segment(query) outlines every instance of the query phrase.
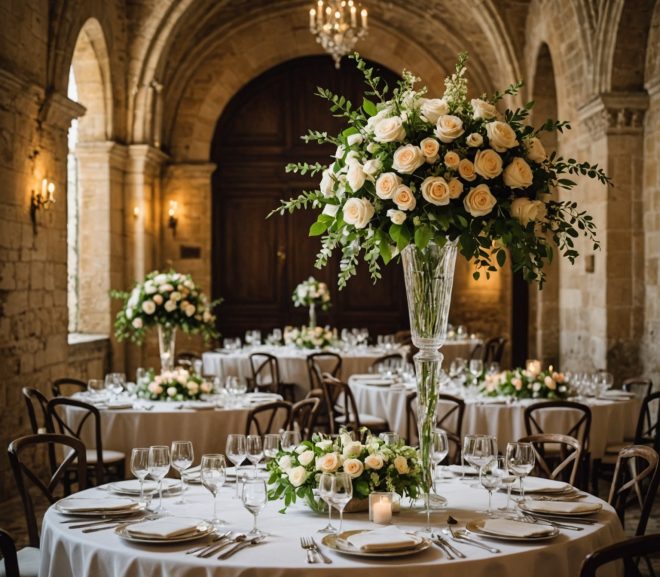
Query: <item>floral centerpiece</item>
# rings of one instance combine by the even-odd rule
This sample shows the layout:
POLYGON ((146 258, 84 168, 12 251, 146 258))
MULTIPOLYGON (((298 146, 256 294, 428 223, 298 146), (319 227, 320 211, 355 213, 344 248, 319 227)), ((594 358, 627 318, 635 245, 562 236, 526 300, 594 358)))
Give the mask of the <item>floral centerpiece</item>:
POLYGON ((571 388, 563 373, 550 370, 546 371, 534 371, 518 368, 517 369, 494 374, 486 374, 480 388, 483 393, 488 396, 507 396, 522 399, 528 398, 537 399, 566 399, 571 392, 571 388))
POLYGON ((390 445, 364 430, 365 442, 356 441, 346 432, 333 439, 315 434, 310 441, 304 441, 291 452, 279 451, 275 459, 268 463, 267 468, 270 473, 269 483, 271 487, 268 495, 270 500, 284 499, 283 512, 300 497, 315 511, 321 511, 324 505, 315 498, 314 491, 318 485, 318 477, 323 473, 347 472, 353 480, 353 499, 366 499, 372 491, 390 491, 412 499, 417 498, 421 481, 421 470, 416 449, 402 444, 390 445))
POLYGON ((201 334, 205 340, 218 336, 215 326, 216 317, 213 313, 213 308, 219 304, 219 300, 211 302, 189 276, 171 270, 163 273, 156 271, 150 272, 142 282, 138 282, 130 292, 113 291, 112 296, 122 300, 123 305, 115 319, 115 334, 119 341, 129 338, 140 345, 143 341, 147 330, 154 326, 158 326, 162 370, 166 371, 172 369, 174 358, 174 348, 176 329, 180 329, 188 334, 201 334))
POLYGON ((207 394, 213 391, 213 387, 212 383, 206 381, 201 377, 182 368, 176 368, 171 371, 165 371, 156 376, 153 371, 148 372, 149 377, 137 385, 136 390, 137 397, 151 400, 170 401, 198 400, 202 394, 207 394))
POLYGON ((292 345, 299 348, 318 349, 329 347, 334 343, 334 335, 333 331, 327 328, 317 327, 310 327, 304 326, 299 328, 295 327, 286 327, 284 333, 284 341, 286 345, 292 345))
POLYGON ((331 305, 330 293, 326 283, 318 281, 312 275, 308 279, 300 283, 293 292, 292 301, 296 307, 304 306, 309 307, 309 327, 316 327, 316 306, 319 306, 325 312, 331 305))

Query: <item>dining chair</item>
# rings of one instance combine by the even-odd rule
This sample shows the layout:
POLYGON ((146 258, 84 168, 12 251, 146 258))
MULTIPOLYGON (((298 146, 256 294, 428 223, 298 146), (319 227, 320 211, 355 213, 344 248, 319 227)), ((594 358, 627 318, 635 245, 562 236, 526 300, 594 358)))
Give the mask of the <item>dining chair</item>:
POLYGON ((609 496, 608 502, 617 512, 623 526, 626 508, 631 504, 636 502, 640 509, 639 520, 635 532, 635 536, 644 535, 655 497, 660 479, 659 464, 659 455, 653 448, 641 445, 632 445, 621 450, 618 456, 609 496))
POLYGON ((653 383, 651 379, 638 377, 625 380, 622 385, 622 389, 628 392, 635 393, 640 398, 644 398, 652 393, 653 383))
POLYGON ((400 368, 404 361, 404 358, 401 353, 392 353, 381 356, 374 360, 370 366, 370 372, 378 373, 381 368, 394 372, 398 368, 400 368))
POLYGON ((260 405, 252 409, 248 412, 245 432, 246 435, 255 434, 261 436, 282 430, 288 427, 291 421, 292 403, 285 401, 276 401, 260 405))
POLYGON ((320 401, 320 405, 316 417, 315 425, 316 429, 328 435, 331 434, 330 421, 330 417, 325 395, 323 388, 317 388, 309 391, 305 397, 305 399, 315 398, 320 401))
POLYGON ((51 392, 53 397, 68 396, 76 392, 87 391, 87 383, 82 380, 70 377, 66 377, 64 378, 59 378, 53 381, 51 385, 51 392))
POLYGON ((272 392, 279 394, 287 401, 293 402, 295 398, 295 392, 297 385, 294 383, 288 383, 282 382, 280 375, 279 361, 276 356, 268 353, 260 352, 249 354, 249 359, 252 371, 251 386, 252 390, 272 392))
POLYGON ((33 497, 33 493, 42 494, 51 505, 62 497, 70 494, 70 486, 64 481, 70 467, 75 467, 78 489, 83 491, 87 486, 87 467, 85 446, 80 440, 72 436, 49 433, 24 436, 14 440, 9 444, 8 455, 19 495, 23 504, 30 545, 39 548, 39 532, 33 497), (34 467, 36 453, 43 450, 44 446, 52 447, 59 454, 64 455, 56 470, 47 473, 47 478, 41 478, 44 474, 43 468, 34 467), (62 495, 58 494, 57 489, 62 486, 62 495))
POLYGON ((380 417, 366 413, 359 412, 355 398, 349 385, 341 381, 328 373, 323 373, 323 388, 330 417, 331 434, 337 434, 340 428, 345 428, 358 431, 362 427, 368 428, 372 433, 377 434, 390 430, 387 421, 380 417))
MULTIPOLYGON (((449 459, 451 463, 456 463, 460 458, 462 431, 462 427, 465 409, 465 404, 464 400, 449 394, 440 393, 438 396, 438 405, 436 421, 436 427, 446 431, 450 445, 454 445, 454 450, 449 452, 449 459)), ((415 407, 417 395, 417 391, 410 391, 406 397, 406 428, 407 442, 410 444, 416 444, 418 440, 417 435, 417 416, 415 407)))
POLYGON ((48 421, 47 412, 48 398, 38 389, 31 387, 22 387, 22 393, 26 406, 31 429, 33 434, 44 433, 48 432, 48 421))
POLYGON ((531 443, 535 454, 535 475, 553 480, 558 478, 574 486, 580 463, 581 455, 581 443, 573 437, 561 434, 544 433, 526 436, 518 439, 518 442, 531 443))
POLYGON ((4 566, 4 573, 0 565, 0 577, 38 577, 40 561, 40 552, 38 548, 32 547, 26 547, 17 551, 15 543, 10 534, 2 529, 0 529, 0 554, 2 558, 4 566))
POLYGON ((315 430, 317 415, 322 404, 321 399, 312 397, 300 401, 292 405, 290 421, 288 427, 289 430, 296 430, 300 432, 302 440, 310 440, 315 430))
POLYGON ((310 354, 306 357, 310 386, 310 390, 318 388, 323 389, 323 374, 327 373, 331 375, 335 378, 340 378, 342 365, 342 358, 339 354, 331 352, 319 352, 310 354))
POLYGON ((195 361, 201 361, 202 359, 200 355, 194 352, 185 352, 181 352, 176 354, 175 359, 175 366, 179 366, 183 367, 187 369, 193 369, 195 361))
POLYGON ((125 461, 126 457, 123 452, 104 449, 102 437, 101 416, 99 409, 92 405, 79 400, 63 397, 57 397, 50 400, 47 407, 50 430, 80 439, 86 427, 91 427, 94 440, 94 448, 86 449, 86 461, 89 467, 90 477, 94 479, 96 485, 102 485, 109 478, 123 479, 125 475, 125 461), (65 416, 66 407, 77 410, 76 420, 77 424, 73 425, 65 416))
POLYGON ((643 574, 635 563, 636 559, 660 554, 660 533, 646 536, 638 536, 603 547, 592 552, 585 559, 580 570, 580 577, 597 577, 597 570, 604 565, 617 561, 623 561, 624 577, 643 577, 643 574))
POLYGON ((397 345, 402 346, 408 346, 412 344, 412 338, 410 330, 398 330, 394 335, 394 339, 397 345))

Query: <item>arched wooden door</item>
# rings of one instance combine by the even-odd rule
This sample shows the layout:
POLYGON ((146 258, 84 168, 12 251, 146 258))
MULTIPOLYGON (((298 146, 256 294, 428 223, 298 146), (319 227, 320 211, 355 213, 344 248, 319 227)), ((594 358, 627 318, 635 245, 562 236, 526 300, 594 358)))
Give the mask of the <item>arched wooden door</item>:
MULTIPOLYGON (((313 94, 319 85, 348 96, 355 103, 361 103, 364 86, 360 75, 347 60, 338 72, 329 57, 319 56, 292 60, 268 71, 244 87, 230 102, 218 123, 212 146, 211 159, 218 165, 213 177, 213 295, 224 299, 219 316, 219 330, 226 336, 242 336, 247 329, 257 328, 268 331, 275 327, 305 324, 308 312, 292 305, 291 294, 297 284, 311 275, 329 284, 333 305, 329 312, 320 314, 319 323, 340 327, 368 327, 374 334, 394 331, 406 327, 408 322, 401 265, 393 261, 384 271, 382 280, 374 286, 365 268, 339 293, 336 282, 338 265, 336 258, 323 270, 314 269, 315 256, 320 246, 319 239, 308 237, 308 229, 317 216, 311 211, 266 219, 266 215, 283 199, 317 186, 317 180, 284 173, 287 162, 302 161, 327 163, 334 150, 326 146, 307 145, 299 138, 310 128, 336 133, 341 129, 342 123, 331 116, 326 102, 313 94)), ((383 70, 383 76, 393 83, 395 75, 383 70)))

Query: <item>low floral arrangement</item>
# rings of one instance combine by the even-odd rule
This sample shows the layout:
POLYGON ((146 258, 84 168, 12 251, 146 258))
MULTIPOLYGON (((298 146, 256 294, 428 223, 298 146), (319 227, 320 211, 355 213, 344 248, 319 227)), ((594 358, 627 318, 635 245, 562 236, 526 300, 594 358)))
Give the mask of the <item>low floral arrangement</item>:
POLYGON ((496 374, 486 374, 481 386, 481 391, 488 396, 507 396, 522 399, 530 398, 535 399, 564 399, 568 397, 571 391, 570 385, 566 380, 563 373, 552 371, 537 371, 518 368, 511 371, 506 371, 496 374))
POLYGON ((128 338, 139 344, 143 342, 147 328, 160 325, 172 328, 179 328, 189 334, 200 334, 207 340, 218 336, 215 326, 216 318, 212 311, 221 301, 209 302, 206 296, 196 285, 190 276, 171 271, 162 273, 155 271, 149 273, 143 282, 137 283, 131 292, 112 291, 112 297, 123 300, 123 305, 115 320, 115 334, 120 341, 128 338))
POLYGON ((411 499, 417 498, 421 481, 417 449, 402 444, 390 445, 362 429, 363 442, 353 440, 349 434, 343 433, 334 439, 315 434, 310 441, 304 441, 292 452, 279 451, 276 458, 268 463, 267 468, 270 473, 269 483, 270 487, 268 496, 270 500, 284 499, 283 512, 299 498, 303 499, 316 512, 323 510, 323 504, 316 500, 314 492, 318 485, 318 478, 323 473, 347 472, 353 480, 353 499, 366 499, 371 492, 390 491, 411 499))
POLYGON ((286 345, 292 345, 299 348, 314 349, 321 349, 334 345, 335 336, 332 330, 318 326, 314 327, 304 326, 300 328, 294 327, 289 327, 285 328, 284 337, 284 341, 286 345))
POLYGON ((314 305, 318 306, 325 312, 331 305, 330 291, 326 283, 318 281, 314 277, 310 276, 307 280, 301 282, 296 288, 293 293, 292 298, 293 303, 297 307, 303 306, 307 307, 314 305))
POLYGON ((156 376, 153 371, 149 371, 149 378, 137 385, 136 391, 137 397, 151 400, 170 401, 198 400, 202 394, 207 394, 213 391, 213 387, 212 383, 206 381, 199 376, 182 368, 176 368, 171 371, 166 371, 156 376))

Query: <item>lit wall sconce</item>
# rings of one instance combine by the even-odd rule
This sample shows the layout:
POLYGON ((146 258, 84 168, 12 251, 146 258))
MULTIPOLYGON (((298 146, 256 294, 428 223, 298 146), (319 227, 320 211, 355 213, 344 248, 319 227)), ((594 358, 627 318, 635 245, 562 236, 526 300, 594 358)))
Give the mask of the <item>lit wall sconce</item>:
POLYGON ((136 205, 133 209, 133 216, 134 220, 138 220, 141 214, 141 209, 137 206, 136 205))
POLYGON ((48 210, 55 202, 54 193, 56 188, 54 183, 45 178, 41 182, 41 189, 32 189, 31 194, 31 204, 30 213, 35 233, 36 233, 36 213, 41 208, 48 210))
POLYGON ((178 207, 178 203, 174 200, 169 201, 168 217, 169 215, 168 222, 168 226, 172 231, 173 237, 177 236, 176 235, 176 230, 178 222, 177 213, 178 207))

